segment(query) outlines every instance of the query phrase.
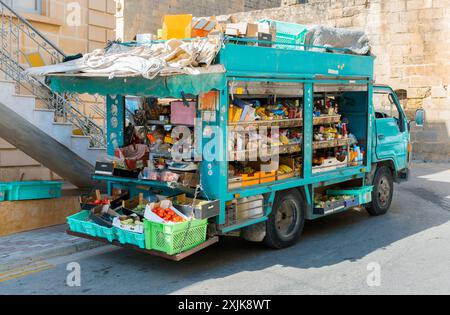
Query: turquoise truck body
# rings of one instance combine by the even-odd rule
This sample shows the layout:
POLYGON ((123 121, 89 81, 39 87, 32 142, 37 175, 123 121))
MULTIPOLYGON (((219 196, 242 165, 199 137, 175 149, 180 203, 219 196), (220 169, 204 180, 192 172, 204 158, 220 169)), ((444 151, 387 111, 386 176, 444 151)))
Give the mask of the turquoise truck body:
MULTIPOLYGON (((226 79, 225 85, 220 91, 220 102, 215 121, 204 123, 203 127, 218 127, 222 131, 221 144, 223 148, 227 148, 229 93, 229 87, 232 82, 282 82, 302 84, 304 99, 304 130, 302 154, 303 158, 303 171, 301 176, 280 181, 232 190, 228 190, 228 171, 227 150, 221 150, 221 160, 201 163, 201 182, 203 190, 209 199, 220 199, 221 211, 216 221, 220 233, 225 234, 255 224, 266 221, 269 217, 276 194, 294 188, 302 189, 307 205, 306 219, 312 220, 324 216, 313 214, 314 188, 360 179, 364 185, 369 185, 376 168, 380 165, 388 166, 398 181, 407 178, 408 171, 410 138, 407 118, 400 105, 397 97, 390 87, 374 85, 374 56, 359 56, 342 53, 315 52, 306 50, 283 49, 226 43, 217 57, 217 63, 224 65, 226 72, 223 78, 213 78, 218 81, 226 79), (343 168, 327 172, 312 174, 313 114, 314 87, 319 85, 365 86, 366 92, 353 96, 361 98, 361 107, 347 113, 351 117, 359 117, 357 129, 364 141, 367 153, 363 165, 343 168), (263 194, 265 198, 264 216, 256 219, 252 219, 229 226, 224 226, 226 219, 226 203, 231 200, 263 194), (400 114, 400 125, 394 118, 376 119, 373 103, 373 93, 382 91, 391 94, 400 114)), ((107 96, 108 152, 114 152, 114 147, 123 144, 125 108, 123 96, 143 94, 150 97, 152 93, 148 89, 148 80, 141 78, 117 78, 110 80, 106 78, 87 78, 64 76, 51 76, 51 87, 58 92, 98 93, 107 96)), ((179 193, 182 189, 175 189, 164 183, 125 178, 94 176, 95 179, 107 181, 110 189, 116 186, 125 187, 137 194, 142 187, 151 187, 169 194, 179 193)), ((204 147, 196 149, 203 151, 204 147)))

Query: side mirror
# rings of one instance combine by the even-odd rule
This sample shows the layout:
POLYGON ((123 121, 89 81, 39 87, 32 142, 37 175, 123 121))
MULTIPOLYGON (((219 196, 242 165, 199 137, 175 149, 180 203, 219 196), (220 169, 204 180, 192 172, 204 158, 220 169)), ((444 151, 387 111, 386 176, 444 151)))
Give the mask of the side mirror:
POLYGON ((416 126, 421 127, 423 127, 425 122, 425 111, 424 109, 420 109, 416 111, 415 120, 415 122, 416 126))

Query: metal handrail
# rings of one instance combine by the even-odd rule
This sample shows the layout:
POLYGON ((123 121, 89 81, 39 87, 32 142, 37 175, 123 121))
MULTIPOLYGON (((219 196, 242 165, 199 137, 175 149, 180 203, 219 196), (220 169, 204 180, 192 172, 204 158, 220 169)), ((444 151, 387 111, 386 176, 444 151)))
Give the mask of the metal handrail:
MULTIPOLYGON (((38 50, 44 51, 49 55, 52 62, 61 62, 66 56, 62 51, 41 33, 37 30, 25 19, 9 6, 4 1, 0 0, 1 35, 0 60, 0 70, 3 72, 16 83, 16 88, 20 94, 20 89, 24 89, 43 102, 50 109, 55 110, 55 120, 61 119, 65 122, 69 122, 79 129, 83 135, 90 137, 92 147, 106 147, 106 142, 105 131, 90 118, 80 110, 84 103, 77 94, 62 94, 54 93, 48 85, 44 82, 24 73, 25 68, 21 64, 20 57, 23 53, 20 48, 20 33, 22 32, 32 42, 37 45, 38 50)), ((91 109, 104 120, 106 116, 105 112, 95 103, 91 109)))
POLYGON ((33 27, 34 26, 30 23, 17 12, 4 2, 5 1, 0 0, 0 4, 7 8, 12 14, 14 16, 28 27, 35 33, 40 37, 46 41, 50 46, 58 52, 61 56, 66 57, 65 53, 61 50, 50 40, 43 35, 40 31, 33 27))
POLYGON ((52 93, 49 87, 44 83, 35 79, 35 78, 23 74, 24 69, 17 63, 9 57, 3 49, 0 49, 0 58, 1 56, 3 66, 1 70, 10 78, 30 93, 39 100, 43 101, 47 104, 51 104, 50 108, 55 110, 55 122, 59 116, 68 121, 81 130, 85 135, 89 135, 91 139, 91 146, 96 147, 104 147, 105 137, 103 129, 97 125, 94 121, 85 115, 79 110, 73 107, 65 97, 56 93, 52 93))

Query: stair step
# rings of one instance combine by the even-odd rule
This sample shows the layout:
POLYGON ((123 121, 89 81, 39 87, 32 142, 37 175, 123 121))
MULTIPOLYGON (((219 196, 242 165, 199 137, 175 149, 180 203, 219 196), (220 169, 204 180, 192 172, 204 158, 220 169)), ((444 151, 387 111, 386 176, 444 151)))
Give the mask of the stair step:
POLYGON ((67 123, 63 122, 53 122, 54 125, 69 126, 73 126, 73 124, 68 122, 67 123))
POLYGON ((4 104, 5 106, 18 114, 28 121, 32 120, 34 114, 35 102, 33 99, 27 98, 21 98, 19 99, 11 94, 7 94, 5 90, 0 87, 0 102, 4 104))
POLYGON ((37 108, 33 109, 36 111, 43 112, 49 112, 54 113, 57 111, 53 109, 37 108))
POLYGON ((74 152, 81 156, 87 161, 94 165, 96 163, 98 156, 104 154, 105 150, 92 150, 90 146, 90 137, 86 136, 81 136, 73 135, 72 138, 72 145, 71 147, 74 152))
POLYGON ((16 83, 15 81, 11 80, 0 79, 0 84, 4 83, 8 84, 12 84, 15 85, 16 83))
POLYGON ((36 96, 32 95, 16 94, 15 93, 11 95, 14 97, 19 98, 27 98, 31 99, 36 100, 36 96))

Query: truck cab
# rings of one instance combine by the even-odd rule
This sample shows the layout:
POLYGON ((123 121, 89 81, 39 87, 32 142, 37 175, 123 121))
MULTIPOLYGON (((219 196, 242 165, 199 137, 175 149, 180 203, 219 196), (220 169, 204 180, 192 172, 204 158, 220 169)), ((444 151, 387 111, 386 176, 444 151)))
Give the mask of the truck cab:
POLYGON ((373 89, 373 130, 372 171, 369 176, 369 180, 373 183, 374 187, 372 204, 368 207, 371 214, 376 215, 384 214, 389 209, 394 191, 394 182, 398 183, 408 179, 411 159, 412 148, 410 136, 410 124, 401 105, 398 97, 391 87, 384 85, 375 85, 373 89))

